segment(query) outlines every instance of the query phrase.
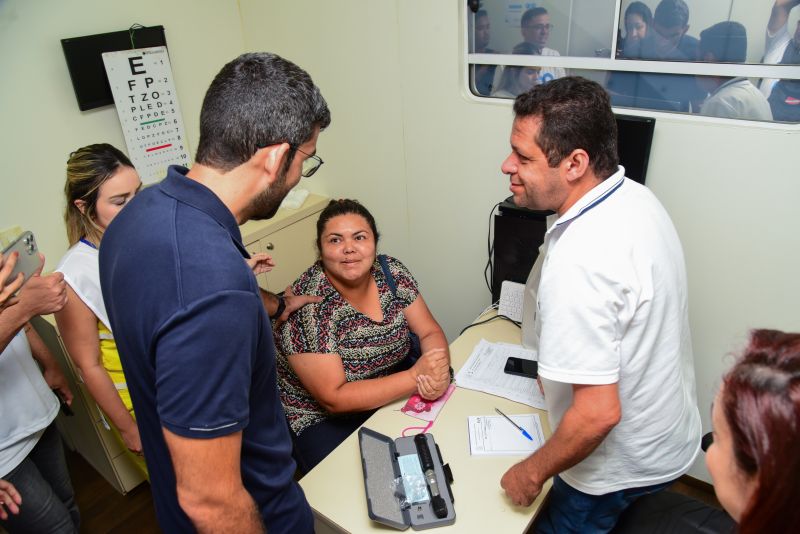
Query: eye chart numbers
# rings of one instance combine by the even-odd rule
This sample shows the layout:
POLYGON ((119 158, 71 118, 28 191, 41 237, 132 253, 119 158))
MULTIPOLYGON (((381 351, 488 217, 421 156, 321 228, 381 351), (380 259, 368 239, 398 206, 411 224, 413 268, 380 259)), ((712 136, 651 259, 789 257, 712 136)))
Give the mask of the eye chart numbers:
POLYGON ((177 97, 166 47, 157 47, 102 53, 103 59, 130 157, 143 183, 147 184, 156 182, 166 177, 167 167, 174 164, 189 166, 190 160, 183 122, 177 97))

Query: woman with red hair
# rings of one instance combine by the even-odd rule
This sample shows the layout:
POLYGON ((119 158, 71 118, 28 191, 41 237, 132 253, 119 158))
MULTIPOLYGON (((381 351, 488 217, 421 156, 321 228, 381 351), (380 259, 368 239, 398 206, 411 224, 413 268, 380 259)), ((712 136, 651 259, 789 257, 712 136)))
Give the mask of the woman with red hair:
POLYGON ((754 330, 743 356, 726 375, 713 407, 712 416, 714 440, 706 456, 706 462, 712 477, 716 494, 721 504, 739 524, 739 531, 743 533, 786 532, 797 528, 800 523, 800 334, 768 330, 754 330))

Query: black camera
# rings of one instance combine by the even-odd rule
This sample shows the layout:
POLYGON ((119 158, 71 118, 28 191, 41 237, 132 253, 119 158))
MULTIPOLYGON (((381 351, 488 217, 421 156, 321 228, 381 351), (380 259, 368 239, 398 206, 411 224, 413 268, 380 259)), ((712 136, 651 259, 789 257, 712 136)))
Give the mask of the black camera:
POLYGON ((477 13, 480 8, 480 0, 467 0, 468 6, 471 12, 473 13, 477 13))

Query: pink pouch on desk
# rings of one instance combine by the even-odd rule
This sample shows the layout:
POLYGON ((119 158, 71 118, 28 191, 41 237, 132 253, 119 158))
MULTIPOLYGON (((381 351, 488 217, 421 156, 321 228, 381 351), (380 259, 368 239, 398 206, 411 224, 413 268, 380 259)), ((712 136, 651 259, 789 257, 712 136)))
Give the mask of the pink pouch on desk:
POLYGON ((400 410, 407 415, 426 421, 434 421, 444 405, 450 397, 455 389, 455 384, 451 383, 445 393, 440 397, 434 401, 429 401, 422 398, 417 394, 412 395, 400 410))

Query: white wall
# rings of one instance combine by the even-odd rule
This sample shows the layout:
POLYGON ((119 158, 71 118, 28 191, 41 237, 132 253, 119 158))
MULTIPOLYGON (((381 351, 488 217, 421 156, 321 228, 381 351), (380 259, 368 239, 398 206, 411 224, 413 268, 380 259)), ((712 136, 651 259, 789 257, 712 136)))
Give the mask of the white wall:
MULTIPOLYGON (((246 48, 278 50, 310 71, 332 107, 333 125, 320 140, 320 155, 331 163, 314 186, 337 196, 354 196, 365 202, 386 232, 382 250, 395 254, 411 266, 430 305, 451 340, 491 299, 483 283, 489 209, 508 195, 507 180, 498 169, 507 152, 511 117, 510 102, 478 102, 464 92, 460 1, 397 0, 393 1, 352 0, 330 3, 296 0, 271 1, 268 7, 256 0, 241 0, 246 48)), ((725 357, 740 347, 749 328, 764 326, 800 331, 796 302, 800 299, 800 279, 794 274, 800 261, 800 212, 795 207, 800 191, 793 159, 799 135, 773 128, 658 116, 648 182, 673 217, 684 244, 690 280, 691 314, 700 406, 705 429, 710 429, 709 408, 719 378, 731 360, 725 357)), ((709 480, 701 458, 691 474, 709 480)))
POLYGON ((3 124, 0 130, 0 161, 4 162, 0 179, 0 228, 18 225, 35 233, 40 248, 47 257, 47 269, 53 269, 68 245, 63 224, 65 166, 69 153, 79 147, 95 142, 108 142, 127 152, 115 108, 111 106, 85 112, 79 112, 59 39, 127 29, 134 23, 164 26, 177 90, 192 154, 196 146, 200 104, 210 81, 223 64, 244 51, 237 0, 139 0, 135 2, 95 0, 0 0, 0 116, 3 124))
POLYGON ((401 64, 398 16, 394 2, 308 2, 241 0, 241 7, 246 46, 249 50, 265 50, 277 53, 307 69, 331 108, 332 124, 320 137, 316 152, 326 163, 312 178, 303 180, 300 185, 315 192, 339 198, 356 198, 375 210, 384 251, 402 258, 408 257, 407 177, 403 117, 405 85, 401 64))

